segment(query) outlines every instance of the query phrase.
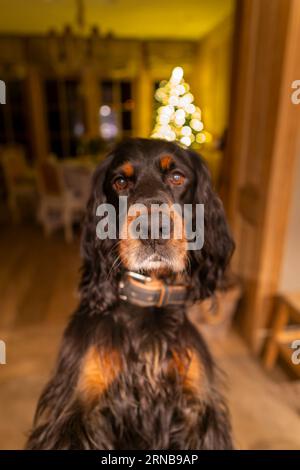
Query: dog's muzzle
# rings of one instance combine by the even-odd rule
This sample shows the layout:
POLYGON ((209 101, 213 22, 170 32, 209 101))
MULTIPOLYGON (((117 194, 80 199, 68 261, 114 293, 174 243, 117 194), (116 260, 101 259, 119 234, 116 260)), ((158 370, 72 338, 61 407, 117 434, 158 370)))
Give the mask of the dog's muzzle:
POLYGON ((143 307, 160 307, 170 305, 178 306, 186 303, 188 291, 188 286, 184 285, 168 285, 160 279, 153 279, 150 277, 137 273, 131 271, 127 271, 119 283, 119 298, 124 301, 143 307))

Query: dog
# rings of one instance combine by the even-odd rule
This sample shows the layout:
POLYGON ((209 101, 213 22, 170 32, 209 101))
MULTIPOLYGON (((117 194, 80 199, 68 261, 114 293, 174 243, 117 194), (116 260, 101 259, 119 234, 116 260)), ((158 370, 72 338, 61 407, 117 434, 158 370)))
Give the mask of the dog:
POLYGON ((189 304, 211 297, 223 278, 234 247, 221 202, 213 190, 208 169, 198 153, 185 149, 173 142, 139 138, 126 140, 118 145, 95 171, 82 237, 82 252, 83 262, 79 306, 65 331, 54 375, 44 390, 38 404, 33 426, 26 445, 27 449, 99 449, 103 450, 148 449, 194 450, 209 449, 233 449, 233 442, 229 415, 226 404, 218 389, 218 379, 212 358, 202 337, 188 319, 186 312, 189 304), (204 205, 204 243, 201 249, 188 251, 186 237, 174 239, 174 227, 184 223, 179 213, 171 219, 173 230, 169 239, 162 237, 162 222, 157 239, 132 237, 129 228, 135 217, 126 214, 115 239, 99 238, 96 233, 98 222, 97 207, 104 203, 112 205, 117 212, 120 196, 126 197, 129 206, 142 203, 149 216, 153 204, 204 205), (126 227, 129 236, 120 237, 126 227))

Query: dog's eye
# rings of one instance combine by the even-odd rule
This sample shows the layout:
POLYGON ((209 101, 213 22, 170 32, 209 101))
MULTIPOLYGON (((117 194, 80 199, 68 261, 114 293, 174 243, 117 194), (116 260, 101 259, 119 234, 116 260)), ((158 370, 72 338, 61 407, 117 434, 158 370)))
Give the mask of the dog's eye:
POLYGON ((116 178, 113 183, 114 188, 118 191, 121 191, 127 188, 128 186, 128 181, 125 177, 121 176, 120 176, 116 178))
POLYGON ((185 180, 185 176, 181 173, 177 171, 174 172, 168 175, 168 180, 171 184, 176 185, 178 186, 183 184, 185 180))

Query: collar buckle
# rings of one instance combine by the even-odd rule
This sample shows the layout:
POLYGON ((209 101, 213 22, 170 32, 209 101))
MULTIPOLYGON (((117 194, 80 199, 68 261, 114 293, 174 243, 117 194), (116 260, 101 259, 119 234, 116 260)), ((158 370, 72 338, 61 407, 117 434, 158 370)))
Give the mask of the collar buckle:
POLYGON ((148 283, 152 281, 152 278, 148 276, 138 273, 132 271, 128 271, 127 270, 126 275, 132 278, 142 282, 144 284, 148 283))

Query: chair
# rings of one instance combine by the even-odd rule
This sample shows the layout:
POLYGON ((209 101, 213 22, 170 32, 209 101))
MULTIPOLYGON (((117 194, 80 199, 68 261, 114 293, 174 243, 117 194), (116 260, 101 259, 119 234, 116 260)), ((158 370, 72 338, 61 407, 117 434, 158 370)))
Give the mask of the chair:
POLYGON ((54 157, 50 156, 38 165, 38 180, 40 196, 40 204, 38 218, 43 225, 44 229, 46 235, 50 235, 54 230, 60 227, 64 227, 65 240, 70 243, 73 239, 73 222, 79 220, 85 210, 87 195, 86 187, 89 186, 86 179, 90 178, 90 171, 88 177, 82 174, 82 179, 77 178, 77 184, 74 183, 75 179, 67 175, 63 164, 60 165, 54 157))
POLYGON ((8 195, 8 205, 14 222, 18 222, 21 217, 20 209, 19 205, 21 200, 28 197, 33 199, 36 194, 36 180, 34 171, 26 164, 24 149, 20 146, 10 146, 2 148, 2 164, 4 172, 4 176, 8 195))
POLYGON ((85 212, 86 205, 89 197, 90 191, 93 168, 89 163, 75 162, 62 162, 62 173, 64 185, 67 191, 71 192, 74 199, 74 204, 76 199, 78 209, 85 212))
POLYGON ((294 364, 292 358, 293 352, 292 345, 294 341, 300 341, 300 292, 296 293, 288 293, 280 295, 277 299, 273 323, 269 338, 267 342, 263 359, 264 366, 269 370, 273 368, 278 358, 282 356, 289 368, 293 370, 299 378, 300 376, 300 367, 298 364, 294 364))

